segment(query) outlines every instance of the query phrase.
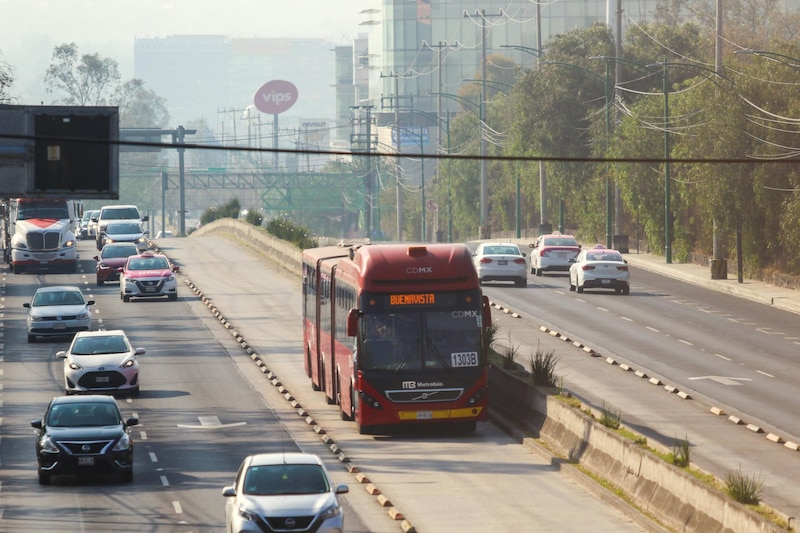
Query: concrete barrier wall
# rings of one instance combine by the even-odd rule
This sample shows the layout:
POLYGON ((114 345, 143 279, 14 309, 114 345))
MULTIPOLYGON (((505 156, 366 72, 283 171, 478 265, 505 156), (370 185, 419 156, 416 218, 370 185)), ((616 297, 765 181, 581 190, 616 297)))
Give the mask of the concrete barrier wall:
MULTIPOLYGON (((703 533, 711 531, 737 533, 778 532, 783 530, 725 495, 708 487, 684 471, 665 462, 650 452, 611 431, 578 409, 571 407, 520 378, 493 366, 490 372, 491 403, 490 410, 513 420, 523 430, 546 441, 556 452, 622 489, 637 507, 648 512, 676 531, 703 533)), ((301 273, 301 250, 268 234, 265 230, 239 220, 223 219, 207 224, 189 236, 227 235, 281 268, 296 275, 301 273)))
POLYGON ((522 429, 543 440, 559 454, 620 488, 638 508, 650 513, 672 529, 679 531, 703 533, 711 531, 745 533, 754 532, 777 532, 783 530, 725 495, 709 487, 681 469, 665 462, 656 455, 615 433, 581 411, 544 392, 522 379, 493 366, 490 373, 490 409, 516 421, 522 429))

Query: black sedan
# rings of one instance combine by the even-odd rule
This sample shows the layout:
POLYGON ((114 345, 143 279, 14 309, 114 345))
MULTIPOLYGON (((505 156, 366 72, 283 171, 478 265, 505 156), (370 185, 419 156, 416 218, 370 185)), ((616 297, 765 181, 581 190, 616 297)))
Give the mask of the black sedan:
POLYGON ((51 475, 68 474, 83 475, 100 472, 119 474, 123 482, 131 482, 133 478, 133 442, 128 428, 138 424, 138 418, 134 417, 123 420, 118 406, 114 397, 100 395, 64 396, 53 398, 47 407, 44 418, 30 422, 37 431, 36 451, 38 464, 38 478, 40 484, 49 484, 51 475))

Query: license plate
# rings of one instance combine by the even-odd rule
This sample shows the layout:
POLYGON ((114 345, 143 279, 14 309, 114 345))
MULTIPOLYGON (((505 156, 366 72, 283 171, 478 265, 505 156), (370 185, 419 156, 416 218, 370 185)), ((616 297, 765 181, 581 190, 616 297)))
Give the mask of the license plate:
POLYGON ((562 259, 566 257, 566 253, 564 252, 557 252, 555 255, 556 258, 560 258, 562 259))
POLYGON ((109 381, 109 377, 107 376, 99 376, 97 377, 96 378, 96 383, 108 383, 109 381))
POLYGON ((416 418, 419 420, 429 420, 433 418, 433 414, 432 411, 417 411, 416 414, 416 418))
POLYGON ((92 466, 95 464, 94 461, 94 457, 79 457, 78 460, 78 465, 81 466, 92 466))
POLYGON ((498 260, 498 264, 502 266, 507 265, 508 263, 508 261, 506 260, 498 260))
POLYGON ((156 292, 156 287, 145 287, 144 290, 144 292, 156 292))
POLYGON ((59 324, 58 322, 54 324, 54 329, 59 330, 67 329, 66 328, 66 324, 62 322, 60 323, 59 324))
POLYGON ((611 280, 609 279, 605 279, 601 280, 601 282, 602 284, 607 285, 611 283, 611 280))

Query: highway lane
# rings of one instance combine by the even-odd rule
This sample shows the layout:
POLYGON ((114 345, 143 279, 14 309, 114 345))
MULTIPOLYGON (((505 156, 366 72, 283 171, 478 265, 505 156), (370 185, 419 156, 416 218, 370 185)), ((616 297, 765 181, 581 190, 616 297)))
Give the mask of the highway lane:
MULTIPOLYGON (((4 474, 0 486, 0 531, 104 532, 179 531, 183 532, 220 531, 224 526, 224 502, 220 493, 223 486, 230 484, 243 456, 250 452, 295 450, 299 447, 269 401, 285 404, 262 380, 250 380, 241 372, 257 373, 251 362, 246 366, 236 363, 243 355, 227 334, 220 337, 220 325, 188 290, 177 302, 158 301, 120 302, 117 283, 96 288, 91 243, 81 242, 81 272, 74 274, 13 275, 3 270, 2 371, 0 375, 2 398, 0 421, 0 462, 4 474), (141 396, 137 398, 118 397, 124 416, 137 415, 142 423, 132 429, 135 442, 135 474, 133 484, 120 484, 115 477, 97 476, 88 479, 54 478, 52 486, 39 486, 36 477, 32 419, 40 417, 50 397, 63 394, 62 362, 54 357, 56 351, 67 347, 67 339, 26 343, 23 304, 40 284, 79 284, 96 303, 93 307, 95 328, 124 328, 134 345, 145 347, 147 353, 141 357, 141 396)), ((370 532, 346 501, 350 532, 370 532)), ((368 507, 368 496, 355 493, 351 500, 368 507)), ((336 482, 350 482, 348 474, 336 470, 336 482)), ((326 451, 321 445, 313 451, 326 451)))
POLYGON ((566 277, 558 276, 533 277, 526 295, 498 285, 496 294, 511 306, 571 335, 647 369, 653 374, 665 377, 681 389, 712 398, 722 406, 741 412, 800 441, 800 400, 796 393, 800 378, 800 366, 796 365, 798 316, 776 308, 683 283, 673 279, 634 269, 632 295, 620 299, 605 290, 579 294, 566 290, 566 277), (776 412, 775 406, 786 407, 776 412))
MULTIPOLYGON (((692 445, 692 463, 720 478, 738 469, 764 480, 763 499, 792 516, 798 516, 800 504, 795 495, 796 480, 800 474, 800 454, 764 438, 768 432, 799 443, 797 388, 800 370, 797 364, 797 316, 788 312, 637 269, 632 269, 632 295, 622 298, 606 292, 569 293, 566 275, 530 276, 528 289, 518 289, 496 285, 484 287, 494 301, 521 313, 534 332, 542 325, 596 349, 605 357, 592 360, 599 363, 610 357, 691 395, 692 401, 682 401, 628 372, 621 372, 607 364, 587 364, 585 353, 565 347, 559 348, 562 359, 559 373, 565 377, 565 386, 599 410, 604 404, 622 411, 623 422, 669 450, 676 438, 688 438, 692 445), (730 422, 726 416, 733 415, 766 430, 760 435, 730 422), (724 409, 725 417, 710 415, 711 405, 724 409)), ((513 336, 519 343, 527 334, 517 327, 513 336)), ((526 344, 535 346, 539 339, 529 336, 526 344)))
MULTIPOLYGON (((335 408, 326 404, 322 394, 314 392, 303 370, 299 275, 285 275, 282 284, 275 284, 263 259, 244 250, 228 239, 213 237, 190 238, 160 242, 166 253, 181 265, 181 272, 190 279, 264 360, 293 397, 307 410, 351 460, 418 531, 513 531, 522 528, 533 531, 591 530, 596 531, 641 531, 641 527, 615 509, 595 498, 580 485, 561 474, 557 463, 533 453, 491 424, 481 424, 475 435, 452 435, 446 432, 410 432, 392 436, 359 436, 352 422, 341 421, 335 408), (293 325, 287 328, 281 318, 291 320, 293 325)), ((307 428, 299 427, 293 438, 300 440, 314 434, 307 428)), ((298 416, 288 413, 282 419, 287 425, 298 416)), ((375 510, 358 507, 356 513, 371 513, 375 510)), ((373 521, 365 515, 365 521, 372 531, 373 521)), ((363 488, 351 485, 353 492, 362 492, 363 488)), ((396 520, 392 527, 396 531, 401 525, 396 520)))

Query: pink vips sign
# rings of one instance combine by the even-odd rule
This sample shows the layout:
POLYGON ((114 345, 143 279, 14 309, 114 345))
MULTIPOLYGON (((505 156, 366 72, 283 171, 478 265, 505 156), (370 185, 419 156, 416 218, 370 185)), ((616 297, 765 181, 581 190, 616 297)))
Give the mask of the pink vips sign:
POLYGON ((254 97, 254 105, 261 112, 269 114, 278 114, 288 110, 296 101, 298 97, 298 91, 295 85, 288 81, 282 80, 273 80, 264 84, 256 93, 254 97))

